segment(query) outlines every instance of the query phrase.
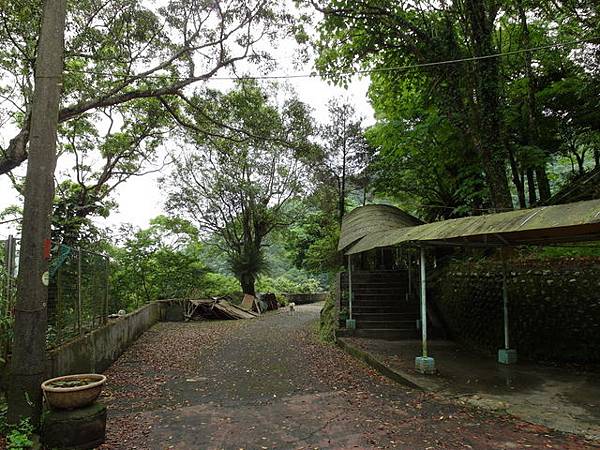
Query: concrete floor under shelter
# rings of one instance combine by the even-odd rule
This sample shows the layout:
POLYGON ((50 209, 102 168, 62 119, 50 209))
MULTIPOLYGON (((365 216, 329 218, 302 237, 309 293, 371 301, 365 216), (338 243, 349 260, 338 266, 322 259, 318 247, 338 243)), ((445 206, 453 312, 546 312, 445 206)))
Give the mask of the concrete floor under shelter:
POLYGON ((480 355, 467 350, 450 341, 429 341, 429 356, 434 357, 437 370, 437 375, 422 375, 414 370, 414 358, 421 354, 421 341, 392 341, 349 337, 339 338, 347 346, 367 354, 393 371, 408 382, 428 391, 437 392, 461 402, 483 408, 513 415, 528 422, 545 426, 560 431, 580 434, 595 440, 600 440, 600 373, 581 372, 571 369, 547 367, 528 363, 519 363, 509 366, 497 363, 493 357, 480 355))

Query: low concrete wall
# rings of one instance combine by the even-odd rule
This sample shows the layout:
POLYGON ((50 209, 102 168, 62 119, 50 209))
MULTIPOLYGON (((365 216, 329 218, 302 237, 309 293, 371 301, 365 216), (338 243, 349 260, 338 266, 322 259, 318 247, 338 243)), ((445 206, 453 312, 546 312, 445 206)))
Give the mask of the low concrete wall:
POLYGON ((305 304, 319 302, 323 301, 327 298, 328 292, 322 293, 315 293, 311 294, 303 293, 288 293, 284 294, 288 301, 293 302, 296 304, 305 304))
POLYGON ((78 339, 69 342, 49 352, 47 364, 47 374, 48 378, 77 373, 98 373, 107 369, 139 336, 162 318, 164 308, 164 304, 160 302, 153 302, 102 327, 78 339))

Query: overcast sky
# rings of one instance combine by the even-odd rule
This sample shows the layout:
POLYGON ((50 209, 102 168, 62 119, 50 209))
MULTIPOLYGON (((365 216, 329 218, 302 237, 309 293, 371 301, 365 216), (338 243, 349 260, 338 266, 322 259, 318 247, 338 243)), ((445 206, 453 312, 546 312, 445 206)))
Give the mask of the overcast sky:
MULTIPOLYGON (((107 218, 97 220, 98 226, 116 228, 123 223, 130 223, 139 227, 144 227, 148 225, 150 219, 162 213, 164 198, 158 180, 161 174, 157 173, 139 177, 133 177, 118 188, 114 197, 120 207, 107 218)), ((295 78, 287 81, 296 91, 300 99, 309 105, 314 109, 314 117, 320 122, 325 122, 327 118, 327 103, 331 98, 343 96, 353 103, 358 114, 365 118, 365 125, 373 122, 373 112, 367 98, 368 79, 355 79, 349 86, 347 90, 333 86, 318 78, 295 78)), ((0 174, 0 211, 13 204, 19 204, 19 198, 7 176, 0 174)), ((312 68, 310 64, 303 69, 293 68, 283 65, 276 69, 277 74, 304 73, 309 73, 312 68)), ((227 89, 227 82, 215 80, 208 82, 209 87, 227 89)), ((10 225, 0 225, 0 238, 4 237, 14 230, 10 225)), ((276 59, 280 55, 289 55, 289 47, 273 51, 276 59)), ((16 171, 17 174, 25 174, 25 164, 16 171)), ((166 147, 176 144, 167 142, 166 147)), ((59 161, 58 166, 60 171, 61 162, 59 161)))

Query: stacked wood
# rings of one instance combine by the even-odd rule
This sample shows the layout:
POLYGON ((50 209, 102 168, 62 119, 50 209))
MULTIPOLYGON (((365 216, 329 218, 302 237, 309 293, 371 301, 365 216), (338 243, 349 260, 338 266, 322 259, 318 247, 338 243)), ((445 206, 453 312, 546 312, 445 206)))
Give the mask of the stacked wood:
POLYGON ((207 319, 227 320, 248 319, 257 317, 256 313, 252 311, 244 309, 233 304, 225 298, 214 298, 212 299, 197 299, 189 300, 189 303, 194 306, 194 311, 192 317, 200 316, 207 319))
POLYGON ((243 300, 242 301, 241 306, 244 310, 249 311, 255 309, 256 299, 256 297, 252 295, 248 294, 244 294, 243 300))
POLYGON ((267 293, 265 294, 259 294, 259 297, 256 297, 249 294, 245 294, 241 306, 245 311, 254 311, 260 314, 267 311, 271 310, 275 310, 279 308, 279 304, 274 293, 267 293))

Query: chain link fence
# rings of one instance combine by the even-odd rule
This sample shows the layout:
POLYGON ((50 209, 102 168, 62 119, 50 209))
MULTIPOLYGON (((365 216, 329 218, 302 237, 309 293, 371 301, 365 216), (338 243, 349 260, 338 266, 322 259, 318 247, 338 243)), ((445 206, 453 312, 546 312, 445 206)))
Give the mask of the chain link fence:
POLYGON ((16 262, 18 259, 18 242, 13 236, 9 236, 6 240, 0 240, 0 357, 6 362, 12 340, 13 324, 13 309, 16 296, 16 277, 17 273, 16 266, 16 262))
MULTIPOLYGON (((53 348, 95 329, 106 323, 108 314, 110 265, 108 256, 102 254, 61 244, 52 246, 52 257, 49 268, 48 309, 48 321, 47 340, 48 348, 53 348)), ((0 241, 0 261, 2 265, 0 272, 0 350, 5 360, 12 342, 13 310, 16 299, 16 284, 19 250, 19 241, 12 236, 0 241)))

